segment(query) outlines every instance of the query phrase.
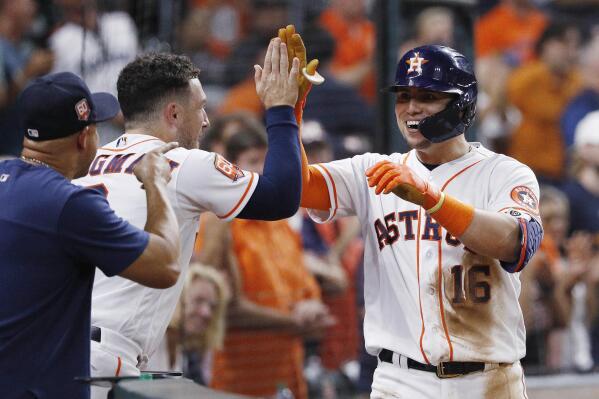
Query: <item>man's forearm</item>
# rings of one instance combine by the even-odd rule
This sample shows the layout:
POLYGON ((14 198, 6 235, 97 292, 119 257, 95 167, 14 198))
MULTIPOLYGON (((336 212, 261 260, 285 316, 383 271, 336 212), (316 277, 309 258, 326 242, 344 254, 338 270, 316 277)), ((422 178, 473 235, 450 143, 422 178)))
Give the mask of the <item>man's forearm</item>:
POLYGON ((512 262, 517 260, 518 254, 520 247, 520 228, 517 220, 509 216, 498 213, 476 209, 471 224, 460 238, 461 242, 467 247, 476 253, 506 262, 512 262))
POLYGON ((272 107, 267 112, 267 127, 269 142, 269 147, 265 162, 264 171, 252 196, 238 217, 247 219, 274 220, 287 218, 296 213, 299 206, 301 194, 301 166, 298 130, 293 114, 293 109, 288 106, 272 107))
POLYGON ((229 311, 228 320, 228 325, 232 328, 259 329, 293 330, 296 325, 291 315, 284 314, 276 309, 263 306, 255 303, 244 298, 240 298, 238 302, 232 305, 229 311))

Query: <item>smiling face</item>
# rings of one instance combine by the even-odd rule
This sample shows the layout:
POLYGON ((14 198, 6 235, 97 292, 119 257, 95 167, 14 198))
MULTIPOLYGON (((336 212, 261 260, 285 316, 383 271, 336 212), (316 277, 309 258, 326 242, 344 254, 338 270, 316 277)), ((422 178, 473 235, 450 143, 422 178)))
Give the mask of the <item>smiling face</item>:
POLYGON ((197 277, 192 283, 186 292, 185 323, 186 334, 199 334, 204 333, 209 326, 214 315, 217 306, 218 300, 217 290, 212 282, 197 277))
POLYGON ((395 110, 396 118, 400 131, 410 147, 419 150, 425 149, 431 146, 432 143, 422 135, 418 128, 418 123, 423 119, 444 110, 454 97, 452 94, 437 92, 419 88, 400 88, 396 93, 396 101, 395 110))

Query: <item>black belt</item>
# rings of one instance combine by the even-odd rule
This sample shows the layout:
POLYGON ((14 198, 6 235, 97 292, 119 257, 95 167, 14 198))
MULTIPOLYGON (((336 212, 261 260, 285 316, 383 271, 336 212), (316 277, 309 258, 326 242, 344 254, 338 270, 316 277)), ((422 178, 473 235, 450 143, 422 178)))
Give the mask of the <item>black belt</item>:
POLYGON ((101 342, 101 328, 95 326, 91 326, 91 340, 92 340, 99 343, 101 342))
MULTIPOLYGON (((424 364, 409 358, 407 358, 407 367, 413 369, 429 372, 434 372, 440 378, 448 378, 455 377, 471 373, 485 370, 485 363, 481 362, 442 362, 437 365, 424 364)), ((393 352, 387 349, 382 349, 378 356, 379 359, 384 362, 393 363, 393 352)))

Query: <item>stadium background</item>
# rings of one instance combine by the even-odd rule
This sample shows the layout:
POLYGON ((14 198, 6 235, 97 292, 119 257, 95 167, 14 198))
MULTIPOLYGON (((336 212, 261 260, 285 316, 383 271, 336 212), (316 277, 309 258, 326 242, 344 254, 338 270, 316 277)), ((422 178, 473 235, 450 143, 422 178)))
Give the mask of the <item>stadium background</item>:
MULTIPOLYGON (((14 100, 27 81, 50 71, 71 70, 81 75, 93 90, 117 92, 114 85, 120 69, 138 53, 156 51, 186 54, 203 70, 200 77, 208 98, 208 114, 213 124, 205 148, 226 152, 226 140, 232 131, 262 129, 262 109, 253 91, 253 63, 259 63, 269 37, 280 27, 292 22, 306 40, 310 58, 321 58, 320 72, 327 78, 327 85, 315 88, 308 100, 304 138, 313 155, 338 158, 367 151, 388 152, 406 150, 395 123, 392 97, 379 91, 392 81, 398 56, 410 47, 431 42, 452 46, 475 60, 479 86, 478 120, 468 136, 499 152, 505 152, 532 166, 543 185, 543 198, 551 204, 545 224, 549 234, 536 261, 522 274, 525 290, 522 296, 529 355, 525 361, 530 397, 596 397, 599 392, 595 373, 599 364, 597 225, 577 218, 581 209, 597 217, 599 210, 599 178, 587 191, 589 195, 574 202, 571 187, 579 182, 581 168, 594 168, 599 177, 599 157, 585 157, 584 145, 599 145, 599 118, 581 121, 586 114, 599 109, 599 84, 591 71, 599 72, 599 6, 595 0, 465 0, 461 1, 387 0, 53 0, 0 1, 0 157, 18 156, 21 138, 14 100), (576 232, 589 232, 590 247, 576 232), (583 141, 576 142, 574 136, 586 128, 583 141), (553 36, 542 38, 547 27, 554 27, 553 36), (554 228, 546 226, 558 218, 554 228)), ((311 398, 366 397, 374 361, 362 351, 360 319, 362 314, 360 240, 351 219, 325 230, 308 226, 301 214, 290 222, 289 241, 302 236, 303 247, 298 259, 287 259, 285 265, 267 266, 302 268, 314 281, 319 300, 335 315, 338 323, 319 336, 301 340, 306 357, 295 366, 303 369, 311 398)), ((225 367, 208 344, 201 344, 201 365, 189 366, 209 382, 214 368, 225 367)), ((246 272, 243 288, 231 283, 230 270, 246 266, 225 264, 223 255, 215 265, 228 278, 229 290, 244 290, 257 297, 276 294, 258 291, 246 272)), ((244 339, 231 339, 230 331, 253 332, 231 318, 244 316, 236 309, 228 315, 231 328, 225 334, 225 348, 248 346, 244 339)), ((122 131, 121 119, 100 126, 101 142, 108 142, 122 131)), ((241 350, 236 356, 248 358, 247 368, 266 368, 273 364, 241 350)), ((302 288, 282 280, 289 296, 302 288)), ((264 246, 265 256, 286 242, 264 246)), ((244 227, 232 225, 224 228, 233 236, 244 227)), ((283 396, 286 374, 282 373, 277 383, 283 396)), ((194 259, 205 261, 199 241, 194 259)), ((238 381, 233 390, 256 381, 238 381)), ((235 257, 234 244, 224 250, 235 257)), ((227 316, 213 311, 211 318, 227 316)))

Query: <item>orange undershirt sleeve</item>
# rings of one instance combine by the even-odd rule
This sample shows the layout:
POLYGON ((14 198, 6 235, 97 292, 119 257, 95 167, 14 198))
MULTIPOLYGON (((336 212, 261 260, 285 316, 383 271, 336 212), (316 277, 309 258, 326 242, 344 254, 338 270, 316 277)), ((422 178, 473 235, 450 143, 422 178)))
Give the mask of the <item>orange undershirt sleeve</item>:
POLYGON ((301 124, 303 112, 303 102, 297 104, 295 108, 295 114, 297 122, 300 127, 299 132, 299 141, 301 153, 302 169, 302 185, 301 206, 306 208, 322 210, 329 210, 331 207, 330 198, 326 182, 324 176, 314 166, 309 166, 307 157, 301 139, 301 124))

